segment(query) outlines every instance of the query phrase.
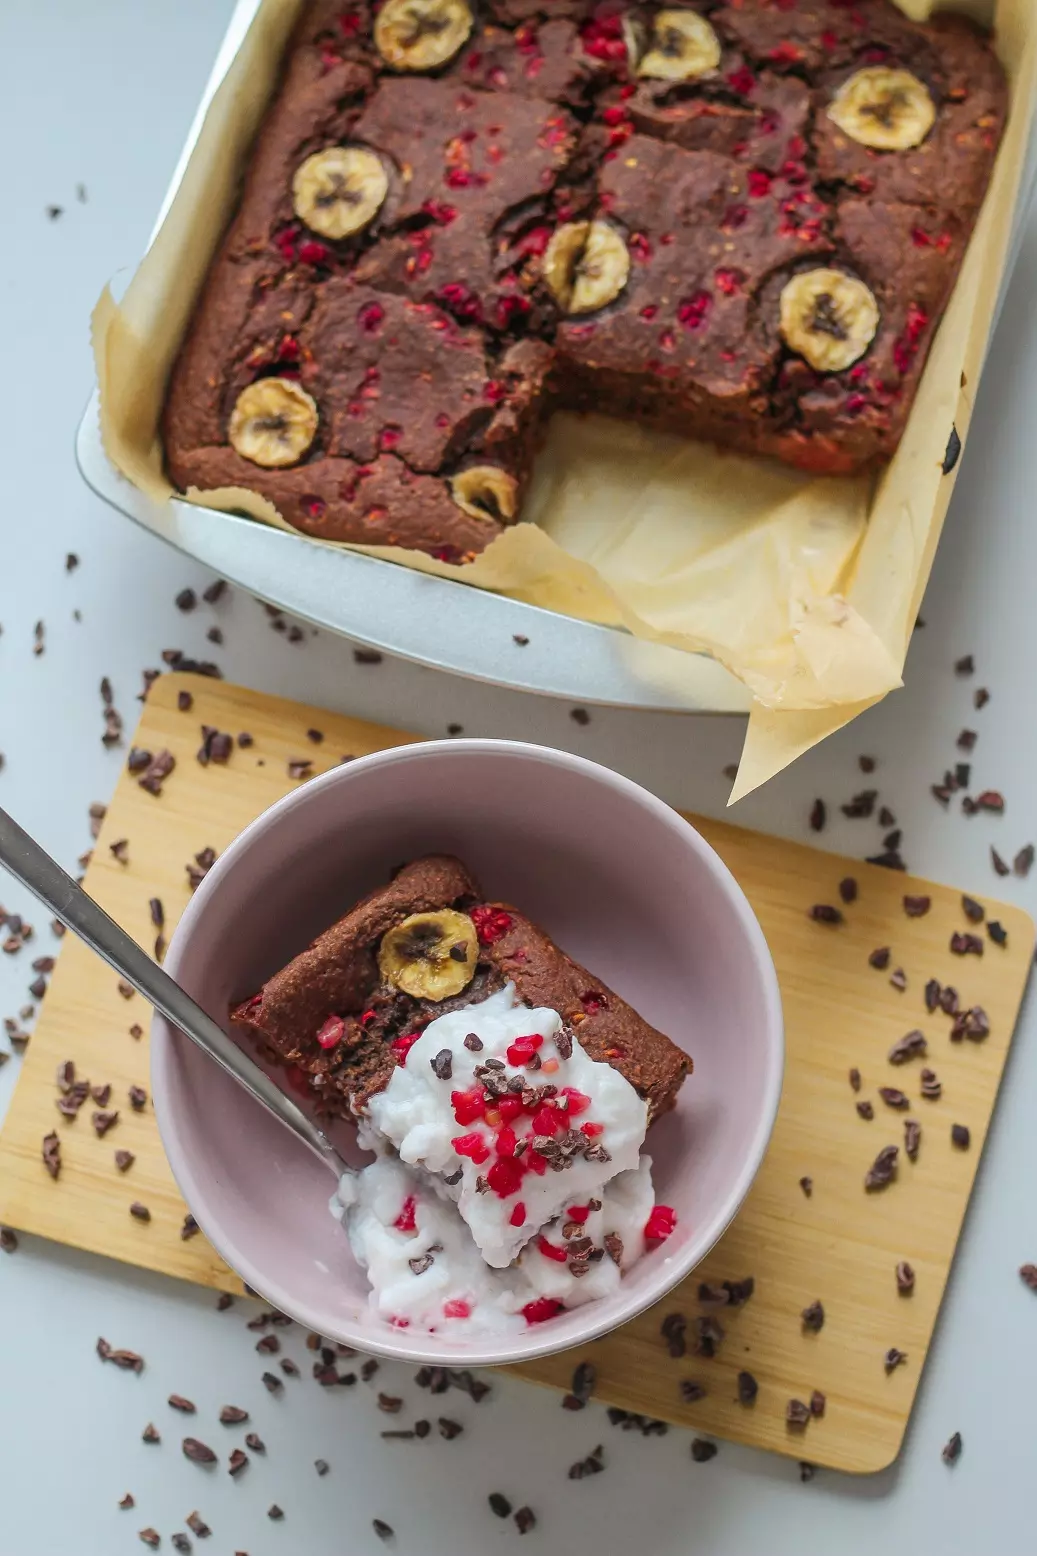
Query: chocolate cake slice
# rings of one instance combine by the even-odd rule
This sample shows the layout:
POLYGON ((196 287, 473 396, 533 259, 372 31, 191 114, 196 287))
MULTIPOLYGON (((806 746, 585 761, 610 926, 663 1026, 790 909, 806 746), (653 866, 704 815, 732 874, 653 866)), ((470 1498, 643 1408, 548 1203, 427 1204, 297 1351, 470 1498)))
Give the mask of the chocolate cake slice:
POLYGON ((592 1059, 609 1063, 622 1074, 648 1104, 650 1121, 671 1108, 692 1063, 687 1055, 607 987, 558 948, 543 930, 510 905, 486 902, 478 884, 459 859, 432 854, 405 865, 388 884, 370 893, 231 1013, 234 1024, 246 1030, 266 1055, 291 1068, 293 1081, 332 1116, 356 1117, 370 1096, 384 1088, 416 1037, 438 1015, 476 1003, 513 981, 519 999, 531 1007, 545 1006, 558 1012, 592 1059))

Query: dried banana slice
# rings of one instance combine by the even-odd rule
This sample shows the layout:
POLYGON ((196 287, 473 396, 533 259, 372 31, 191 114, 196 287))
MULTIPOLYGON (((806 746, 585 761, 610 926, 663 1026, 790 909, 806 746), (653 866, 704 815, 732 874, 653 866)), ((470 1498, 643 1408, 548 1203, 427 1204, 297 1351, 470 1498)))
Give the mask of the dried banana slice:
POLYGON ((842 84, 828 110, 828 116, 852 139, 872 149, 892 151, 916 147, 926 138, 935 121, 936 109, 929 91, 923 82, 906 70, 883 67, 870 67, 858 71, 842 84))
POLYGON ((265 468, 287 467, 297 463, 311 446, 318 427, 319 414, 316 402, 295 380, 268 376, 254 382, 241 391, 235 403, 228 426, 229 441, 241 456, 265 468))
POLYGON ((375 19, 374 40, 379 53, 388 64, 397 70, 424 71, 435 69, 450 60, 468 39, 473 25, 473 15, 465 0, 387 0, 375 19))
POLYGON ((879 309, 874 295, 860 279, 834 269, 820 268, 792 276, 780 296, 780 332, 789 348, 803 357, 817 372, 839 372, 853 364, 866 352, 874 337, 879 324, 879 309))
POLYGON ((561 309, 568 314, 580 314, 598 310, 616 298, 628 283, 630 260, 626 245, 617 229, 602 220, 570 222, 556 229, 545 250, 543 261, 543 278, 561 309))
POLYGON ((378 951, 379 969, 384 980, 415 998, 439 1001, 460 994, 473 979, 478 959, 478 938, 474 922, 466 915, 453 909, 411 915, 383 936, 378 951))
POLYGON ((451 478, 451 495, 456 505, 469 515, 478 519, 489 519, 506 523, 514 518, 517 508, 517 480, 499 467, 484 465, 470 467, 459 472, 451 478))
POLYGON ((373 220, 389 192, 385 166, 375 152, 363 146, 333 146, 307 157, 296 170, 292 182, 293 205, 296 214, 308 228, 331 240, 341 240, 361 230, 373 220))
POLYGON ((717 34, 706 19, 691 10, 666 9, 658 12, 654 20, 652 45, 639 61, 638 75, 672 81, 679 81, 705 76, 717 70, 721 56, 721 46, 717 34))

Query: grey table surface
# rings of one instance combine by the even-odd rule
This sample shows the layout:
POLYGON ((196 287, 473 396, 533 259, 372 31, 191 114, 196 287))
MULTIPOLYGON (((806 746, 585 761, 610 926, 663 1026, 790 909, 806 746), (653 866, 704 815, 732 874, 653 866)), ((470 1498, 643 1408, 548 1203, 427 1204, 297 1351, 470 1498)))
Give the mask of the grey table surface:
MULTIPOLYGON (((485 1495, 495 1488, 534 1504, 541 1520, 523 1547, 580 1554, 632 1546, 650 1556, 782 1556, 807 1549, 965 1552, 1033 1549, 1034 1390, 1037 1385, 1037 1301, 1015 1272, 1037 1253, 1036 1018, 1025 1012, 906 1446, 896 1467, 865 1480, 824 1473, 802 1486, 794 1463, 723 1444, 711 1464, 692 1464, 685 1432, 650 1441, 613 1430, 598 1407, 570 1416, 551 1394, 502 1378, 478 1408, 455 1394, 434 1402, 386 1367, 383 1386, 406 1396, 408 1417, 434 1404, 466 1424, 457 1442, 384 1443, 373 1393, 364 1387, 329 1398, 307 1382, 280 1401, 265 1394, 243 1307, 218 1315, 212 1296, 27 1238, 0 1263, 0 1552, 18 1556, 132 1551, 145 1524, 169 1537, 197 1507, 215 1531, 204 1551, 324 1555, 381 1550, 370 1519, 392 1522, 399 1552, 462 1556, 511 1547, 518 1532, 490 1516, 485 1495), (226 1447, 213 1413, 225 1402, 246 1406, 270 1450, 238 1480, 207 1474, 182 1458, 177 1444, 186 1429, 226 1447), (142 1378, 100 1365, 93 1351, 98 1334, 146 1354, 142 1378), (602 1441, 607 1472, 573 1485, 564 1468, 602 1441), (964 1454, 953 1472, 940 1463, 940 1448, 954 1429, 964 1433, 964 1454), (164 1403, 172 1390, 197 1400, 200 1414, 188 1425, 164 1403), (140 1443, 148 1419, 164 1434, 161 1448, 140 1443), (137 1500, 130 1513, 115 1506, 127 1489, 137 1500), (274 1500, 285 1510, 281 1524, 265 1516, 274 1500)), ((91 384, 87 317, 102 283, 141 251, 229 14, 231 0, 100 0, 0 6, 4 219, 0 256, 5 336, 0 391, 4 493, 0 563, 0 800, 68 866, 88 844, 87 805, 110 794, 123 753, 101 747, 100 678, 110 676, 118 708, 132 722, 141 673, 169 646, 216 658, 229 679, 437 735, 457 721, 470 733, 538 739, 601 759, 683 805, 721 815, 742 721, 597 710, 582 728, 565 705, 469 683, 403 663, 357 666, 346 642, 321 635, 293 645, 244 594, 184 617, 172 604, 178 590, 210 579, 89 495, 75 471, 71 441, 91 384), (36 621, 45 622, 45 653, 32 654, 36 621), (215 649, 204 634, 217 621, 226 640, 215 649)), ((804 839, 816 794, 837 811, 823 842, 862 856, 878 847, 874 822, 843 820, 837 805, 863 784, 856 758, 874 754, 882 796, 896 812, 913 869, 1037 909, 1037 879, 996 881, 988 858, 991 842, 1008 855, 1037 834, 1037 722, 1033 717, 1037 535, 1031 516, 1037 473, 1037 222, 1030 228, 992 354, 956 496, 907 668, 907 687, 736 809, 738 822, 804 839), (929 797, 964 724, 981 731, 973 760, 979 782, 1005 791, 1006 816, 967 821, 929 797), (978 669, 971 681, 954 676, 953 660, 971 651, 978 669), (972 692, 989 686, 990 705, 974 713, 972 692)), ((30 974, 26 956, 0 958, 0 1015, 23 1005, 30 974)), ((0 901, 39 920, 27 899, 4 881, 0 901)), ((0 1069, 0 1107, 16 1082, 17 1059, 0 1069)), ((286 1344, 304 1362, 299 1335, 286 1344)), ((37 954, 53 949, 43 928, 37 954)))

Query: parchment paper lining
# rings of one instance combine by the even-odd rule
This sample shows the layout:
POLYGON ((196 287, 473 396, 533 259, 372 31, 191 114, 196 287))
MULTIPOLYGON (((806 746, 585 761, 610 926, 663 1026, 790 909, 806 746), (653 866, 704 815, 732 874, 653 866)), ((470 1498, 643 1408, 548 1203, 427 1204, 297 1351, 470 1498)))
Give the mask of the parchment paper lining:
MULTIPOLYGON (((732 800, 739 798, 898 685, 915 616, 928 576, 954 479, 940 469, 952 424, 964 443, 1004 265, 1037 87, 1037 10, 1024 0, 996 0, 997 41, 1012 87, 1012 110, 990 189, 947 312, 938 332, 902 445, 881 478, 812 478, 775 464, 596 417, 556 416, 538 462, 523 519, 462 570, 398 548, 351 547, 408 566, 447 576, 583 619, 627 628, 635 636, 713 655, 747 685, 755 698, 732 800)), ((158 430, 165 385, 200 287, 235 200, 241 168, 274 86, 281 56, 301 0, 265 0, 215 96, 170 212, 118 305, 106 288, 93 314, 103 445, 118 470, 154 499, 170 498, 158 430)), ((277 527, 289 529, 272 504, 244 488, 187 493, 204 506, 242 511, 277 527)), ((928 14, 926 0, 903 1, 903 9, 916 16, 928 14)), ((959 1, 958 8, 989 17, 989 5, 959 1)))

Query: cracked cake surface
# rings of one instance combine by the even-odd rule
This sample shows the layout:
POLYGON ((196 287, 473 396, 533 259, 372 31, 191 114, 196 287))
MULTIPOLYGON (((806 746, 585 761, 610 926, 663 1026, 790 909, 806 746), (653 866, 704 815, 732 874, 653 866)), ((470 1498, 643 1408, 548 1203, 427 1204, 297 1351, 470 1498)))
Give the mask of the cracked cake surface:
POLYGON ((250 154, 238 207, 214 260, 169 383, 162 427, 169 476, 180 489, 237 486, 260 492, 295 528, 323 539, 413 548, 459 565, 518 518, 545 419, 557 408, 592 409, 832 475, 865 469, 895 452, 982 201, 1006 116, 1007 84, 988 35, 958 15, 914 24, 889 0, 705 0, 662 6, 597 0, 383 0, 381 6, 312 0, 286 49, 281 81, 250 154))

